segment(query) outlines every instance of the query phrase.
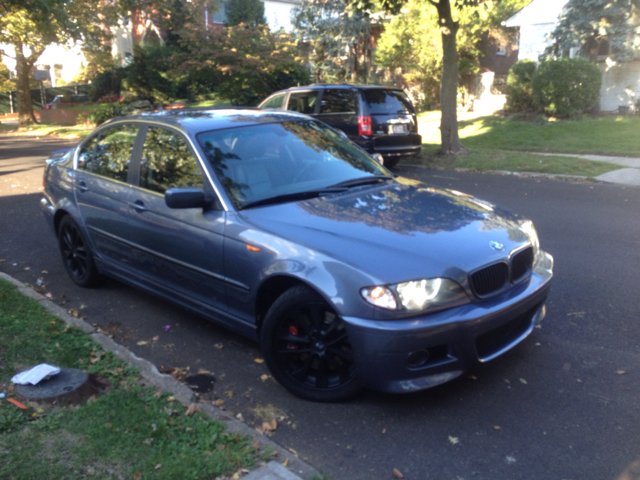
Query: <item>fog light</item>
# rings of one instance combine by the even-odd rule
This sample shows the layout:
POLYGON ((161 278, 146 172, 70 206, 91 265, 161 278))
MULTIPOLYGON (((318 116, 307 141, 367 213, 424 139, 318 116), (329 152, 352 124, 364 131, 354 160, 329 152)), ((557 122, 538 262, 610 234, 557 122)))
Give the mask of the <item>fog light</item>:
POLYGON ((406 363, 409 368, 417 368, 421 367, 425 365, 429 359, 430 355, 427 350, 420 350, 409 354, 407 358, 406 363))

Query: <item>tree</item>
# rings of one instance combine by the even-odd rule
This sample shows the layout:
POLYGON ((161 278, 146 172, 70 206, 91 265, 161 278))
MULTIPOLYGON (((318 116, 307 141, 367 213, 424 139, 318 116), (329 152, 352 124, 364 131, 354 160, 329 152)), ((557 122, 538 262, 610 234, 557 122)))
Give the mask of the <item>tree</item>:
POLYGON ((254 27, 267 24, 264 14, 265 14, 264 3, 260 0, 227 0, 225 4, 225 11, 227 20, 226 25, 229 26, 235 26, 241 23, 250 27, 254 27))
POLYGON ((0 61, 0 92, 9 92, 15 89, 15 82, 12 80, 9 69, 2 63, 0 61))
POLYGON ((291 42, 290 36, 281 32, 275 34, 270 32, 267 26, 248 27, 244 25, 217 28, 207 31, 201 25, 188 25, 181 33, 181 51, 175 53, 172 59, 174 66, 174 75, 189 75, 191 88, 203 91, 215 90, 222 97, 237 105, 254 105, 275 90, 289 87, 299 82, 308 80, 308 74, 301 65, 295 44, 291 42))
POLYGON ((559 24, 550 36, 553 43, 544 53, 544 58, 557 58, 561 56, 571 48, 578 47, 580 56, 593 59, 599 55, 610 55, 620 61, 625 61, 635 58, 640 47, 640 37, 638 33, 638 29, 640 22, 640 0, 570 0, 560 17, 559 24))
POLYGON ((347 0, 302 0, 301 5, 295 9, 291 19, 299 39, 300 43, 309 45, 311 49, 311 59, 316 70, 316 80, 337 82, 352 81, 367 81, 369 66, 368 61, 372 53, 371 20, 369 12, 350 9, 347 0))
MULTIPOLYGON (((117 19, 117 6, 111 2, 106 3, 97 10, 95 1, 89 0, 30 0, 24 1, 0 0, 0 43, 11 45, 14 50, 16 66, 16 78, 18 97, 19 125, 23 126, 35 123, 29 88, 29 81, 33 67, 47 46, 55 43, 64 44, 81 40, 88 45, 103 41, 109 32, 104 27, 117 19)), ((2 53, 7 56, 7 52, 2 53)))
POLYGON ((380 39, 376 59, 383 65, 394 69, 401 68, 404 80, 417 86, 425 95, 420 100, 427 105, 439 105, 443 112, 441 129, 442 153, 461 153, 465 151, 457 136, 457 95, 461 84, 468 90, 479 69, 480 59, 487 53, 482 47, 487 35, 507 44, 512 34, 500 25, 503 20, 527 4, 529 0, 477 0, 473 1, 425 0, 386 0, 385 8, 393 13, 403 4, 403 13, 392 18, 386 26, 385 31, 380 39), (429 8, 424 4, 432 4, 436 9, 429 8))

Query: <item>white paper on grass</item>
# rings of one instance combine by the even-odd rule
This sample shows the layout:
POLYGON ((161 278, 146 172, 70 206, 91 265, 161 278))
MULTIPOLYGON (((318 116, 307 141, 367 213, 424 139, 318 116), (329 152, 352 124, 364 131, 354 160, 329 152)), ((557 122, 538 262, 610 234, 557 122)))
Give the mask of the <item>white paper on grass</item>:
POLYGON ((60 373, 61 369, 57 367, 47 364, 40 364, 28 370, 20 373, 12 377, 12 381, 14 384, 25 385, 29 384, 34 385, 38 384, 39 382, 48 377, 60 373))

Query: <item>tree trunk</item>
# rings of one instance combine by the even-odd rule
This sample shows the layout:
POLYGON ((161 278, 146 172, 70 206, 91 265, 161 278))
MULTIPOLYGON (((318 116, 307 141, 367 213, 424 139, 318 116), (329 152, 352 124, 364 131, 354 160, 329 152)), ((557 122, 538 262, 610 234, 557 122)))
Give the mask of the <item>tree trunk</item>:
POLYGON ((19 127, 29 126, 37 123, 33 110, 32 102, 30 92, 30 75, 33 64, 30 60, 33 55, 27 58, 20 52, 16 53, 16 69, 17 77, 16 81, 18 101, 19 127))
POLYGON ((450 0, 440 0, 437 4, 433 2, 437 8, 439 16, 443 50, 443 69, 441 81, 441 147, 440 154, 453 155, 467 153, 459 138, 458 131, 457 108, 458 73, 458 57, 456 36, 459 28, 458 22, 453 22, 450 0))

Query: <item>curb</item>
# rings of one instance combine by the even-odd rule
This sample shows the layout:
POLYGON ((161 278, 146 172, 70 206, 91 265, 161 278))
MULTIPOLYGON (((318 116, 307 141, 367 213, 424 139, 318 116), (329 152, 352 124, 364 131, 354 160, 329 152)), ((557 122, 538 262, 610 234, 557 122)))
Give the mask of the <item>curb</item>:
POLYGON ((104 334, 97 332, 95 328, 83 320, 71 316, 61 307, 7 274, 0 271, 0 278, 5 280, 16 286, 22 294, 35 300, 48 311, 66 323, 80 329, 103 347, 137 368, 144 379, 156 388, 170 392, 180 402, 184 404, 195 404, 212 419, 224 422, 229 432, 241 434, 258 439, 261 450, 269 447, 278 453, 287 468, 275 460, 243 477, 242 480, 301 480, 316 477, 321 478, 320 472, 266 436, 227 413, 210 404, 196 403, 196 398, 194 394, 188 387, 169 375, 160 373, 152 363, 136 355, 104 334))

